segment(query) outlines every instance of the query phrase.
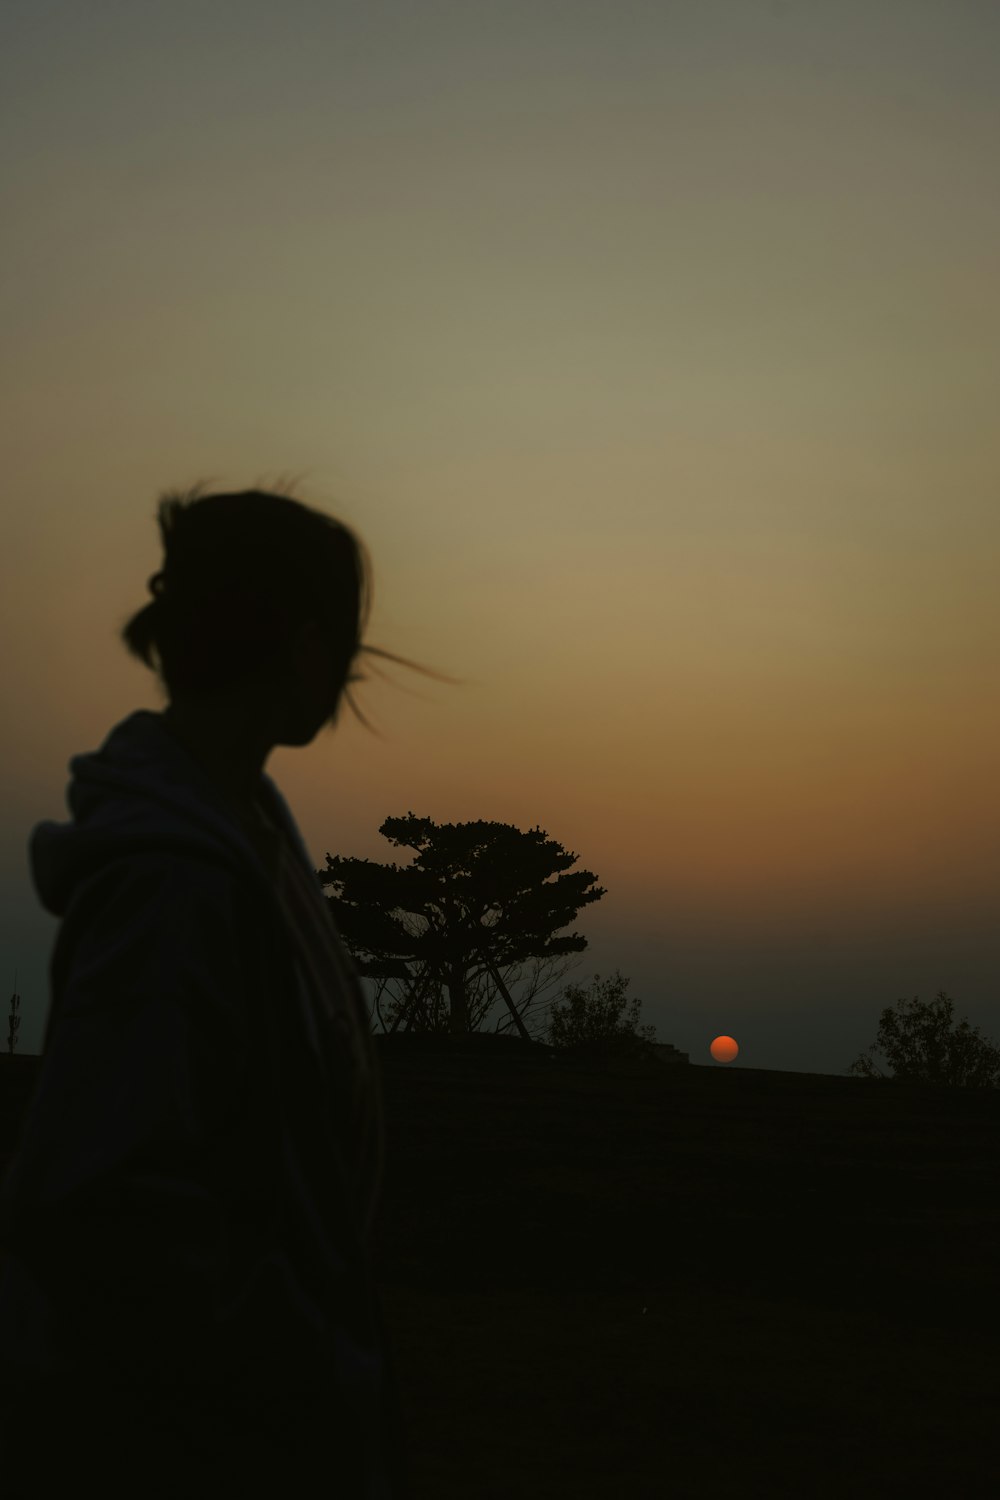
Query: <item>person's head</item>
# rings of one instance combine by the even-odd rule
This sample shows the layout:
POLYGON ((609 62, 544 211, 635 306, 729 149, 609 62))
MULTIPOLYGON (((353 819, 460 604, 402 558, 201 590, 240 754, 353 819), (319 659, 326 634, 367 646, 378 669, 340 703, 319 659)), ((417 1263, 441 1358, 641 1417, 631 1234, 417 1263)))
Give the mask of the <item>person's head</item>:
POLYGON ((162 569, 148 580, 153 600, 129 619, 120 632, 127 649, 157 673, 172 706, 210 708, 224 702, 272 729, 274 743, 307 745, 322 726, 335 727, 342 695, 369 729, 352 698, 347 684, 364 679, 350 670, 362 650, 425 671, 416 664, 361 642, 371 605, 371 568, 364 545, 347 525, 284 494, 256 490, 204 495, 202 485, 183 493, 170 492, 159 501, 157 516, 164 552, 162 569))

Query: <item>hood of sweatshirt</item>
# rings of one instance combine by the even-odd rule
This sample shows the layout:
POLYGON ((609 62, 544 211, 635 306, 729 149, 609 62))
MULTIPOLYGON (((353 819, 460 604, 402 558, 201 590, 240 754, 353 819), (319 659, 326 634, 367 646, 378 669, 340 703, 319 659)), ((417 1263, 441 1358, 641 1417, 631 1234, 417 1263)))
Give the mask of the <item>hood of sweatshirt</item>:
MULTIPOLYGON (((260 840, 252 839, 198 761, 168 729, 161 713, 138 709, 113 728, 99 750, 75 755, 69 761, 71 778, 66 795, 72 821, 61 823, 49 820, 36 824, 29 841, 30 872, 41 903, 52 915, 65 916, 76 894, 112 860, 161 850, 227 866, 236 874, 269 882, 273 879, 277 847, 272 839, 272 856, 267 856, 268 835, 262 828, 260 840)), ((291 812, 273 780, 262 771, 258 801, 306 869, 313 874, 311 861, 291 812)), ((326 905, 317 881, 317 898, 326 905)))
MULTIPOLYGON (((221 867, 242 885, 254 881, 280 918, 297 981, 288 999, 299 1019, 300 1033, 315 1059, 334 1107, 343 1112, 357 1162, 366 1234, 374 1214, 384 1146, 380 1072, 368 1015, 368 1003, 353 962, 343 944, 304 841, 281 792, 267 774, 262 772, 256 798, 269 824, 244 822, 196 759, 172 733, 160 713, 138 709, 112 728, 99 750, 72 756, 66 797, 73 821, 44 821, 34 826, 29 839, 30 870, 41 903, 63 921, 61 948, 71 954, 87 908, 86 889, 116 864, 127 881, 128 859, 141 857, 144 865, 159 851, 190 863, 192 887, 197 890, 212 866, 221 867)), ((54 994, 42 1052, 57 1018, 54 994)), ((256 890, 247 914, 259 909, 256 890)))
POLYGON ((365 1254, 379 1196, 384 1144, 380 1078, 364 993, 294 818, 272 778, 262 773, 256 799, 270 828, 242 818, 156 711, 138 710, 114 726, 98 749, 69 759, 68 820, 36 823, 28 839, 31 876, 42 906, 61 920, 51 967, 52 995, 39 1077, 0 1196, 0 1391, 11 1392, 14 1375, 87 1381, 114 1364, 107 1345, 143 1390, 173 1369, 190 1378, 190 1348, 198 1347, 199 1381, 238 1384, 248 1401, 273 1377, 277 1392, 298 1360, 339 1383, 329 1399, 375 1430, 383 1402, 388 1358, 365 1254), (220 996, 212 1030, 189 1026, 170 1011, 174 979, 197 998, 220 996), (146 944, 171 956, 164 988, 150 985, 147 1023, 142 963, 132 992, 128 967, 146 944), (107 1276, 124 1233, 137 1249, 119 1292, 107 1276), (160 889, 189 898, 201 920, 191 923, 159 897, 160 889), (233 1070, 216 1069, 212 1048, 229 1045, 225 1022, 232 1017, 233 1070), (288 1356, 262 1362, 264 1324, 288 1356), (105 992, 93 973, 110 975, 108 996, 127 1024, 101 1013, 105 992), (89 1337, 89 1297, 103 1275, 103 1300, 92 1300, 100 1327, 89 1337), (252 955, 249 966, 227 962, 234 942, 252 955), (218 1081, 224 1109, 203 1108, 218 1081))

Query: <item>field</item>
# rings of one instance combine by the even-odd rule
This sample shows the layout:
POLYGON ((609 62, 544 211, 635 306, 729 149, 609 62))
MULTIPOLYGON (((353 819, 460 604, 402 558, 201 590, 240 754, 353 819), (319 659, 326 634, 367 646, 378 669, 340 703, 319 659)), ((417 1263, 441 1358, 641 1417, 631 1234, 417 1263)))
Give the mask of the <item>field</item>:
MULTIPOLYGON (((647 1069, 560 1060, 512 1039, 475 1037, 462 1047, 402 1039, 379 1040, 389 1132, 387 1177, 373 1251, 408 1417, 416 1500, 532 1500, 536 1497, 718 1497, 995 1496, 1000 1491, 995 1454, 998 1391, 995 1334, 1000 1218, 996 1197, 1000 1093, 752 1070, 657 1064, 647 1069)), ((0 1065, 5 1150, 23 1082, 35 1069, 27 1057, 0 1065)))
POLYGON ((996 1196, 1000 1095, 813 1075, 683 1066, 640 1072, 555 1062, 499 1038, 494 1046, 451 1053, 381 1044, 390 1133, 390 1168, 375 1254, 408 1405, 420 1497, 547 1497, 997 1495, 997 1369, 994 1326, 1000 1227, 996 1196))

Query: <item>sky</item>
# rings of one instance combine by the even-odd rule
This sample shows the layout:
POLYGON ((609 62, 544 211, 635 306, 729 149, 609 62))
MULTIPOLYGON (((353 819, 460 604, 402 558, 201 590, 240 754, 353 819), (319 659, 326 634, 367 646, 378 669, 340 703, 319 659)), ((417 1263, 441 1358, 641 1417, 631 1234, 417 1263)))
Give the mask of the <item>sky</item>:
POLYGON ((573 0, 146 3, 7 0, 0 35, 3 232, 0 406, 5 418, 0 604, 4 633, 0 941, 5 992, 22 995, 21 1052, 40 1051, 56 920, 41 908, 28 877, 27 840, 36 821, 67 818, 68 763, 135 709, 164 706, 154 677, 116 639, 160 562, 155 506, 162 491, 204 479, 229 490, 296 477, 298 497, 352 524, 372 555, 376 598, 367 639, 462 680, 452 686, 392 667, 357 690, 378 739, 344 712, 337 731, 267 763, 320 870, 326 853, 399 860, 377 828, 391 814, 541 826, 607 889, 572 926, 589 939, 573 981, 621 972, 657 1035, 705 1065, 718 1032, 739 1040, 739 1066, 840 1074, 874 1039, 882 1008, 945 988, 970 1022, 1000 1041, 1000 710, 998 706, 1000 397, 1000 12, 991 0, 573 0))

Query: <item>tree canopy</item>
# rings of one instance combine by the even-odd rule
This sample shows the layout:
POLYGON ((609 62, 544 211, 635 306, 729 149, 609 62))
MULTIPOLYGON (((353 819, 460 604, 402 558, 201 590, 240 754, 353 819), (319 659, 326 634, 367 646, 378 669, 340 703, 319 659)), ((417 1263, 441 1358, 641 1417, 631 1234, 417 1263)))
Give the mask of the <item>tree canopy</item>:
POLYGON ((486 974, 533 958, 546 961, 584 950, 588 940, 578 933, 554 935, 571 923, 581 908, 606 894, 590 870, 569 871, 578 858, 537 827, 524 832, 513 825, 489 821, 441 824, 410 812, 404 817, 388 817, 378 830, 394 847, 415 850, 413 861, 406 866, 388 865, 365 859, 326 856, 327 870, 319 872, 336 924, 349 950, 362 967, 399 963, 419 969, 448 990, 450 1031, 470 1030, 469 989, 486 974))
POLYGON ((895 1007, 887 1007, 881 1014, 876 1042, 851 1064, 848 1071, 861 1076, 874 1078, 890 1076, 963 1086, 996 1087, 1000 1082, 1000 1049, 986 1039, 964 1019, 953 1025, 954 1002, 942 989, 932 1001, 921 1002, 919 997, 898 1000, 895 1007), (889 1075, 873 1060, 878 1053, 888 1060, 889 1075))

